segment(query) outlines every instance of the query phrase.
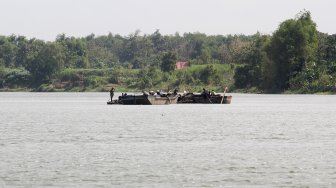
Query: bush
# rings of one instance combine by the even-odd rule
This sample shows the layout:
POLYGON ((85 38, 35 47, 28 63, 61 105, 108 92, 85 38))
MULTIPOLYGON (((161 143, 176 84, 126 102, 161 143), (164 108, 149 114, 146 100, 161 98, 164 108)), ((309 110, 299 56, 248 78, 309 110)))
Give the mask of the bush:
POLYGON ((103 78, 95 76, 88 76, 90 77, 86 77, 84 80, 84 86, 87 87, 96 87, 100 86, 107 83, 106 82, 106 81, 103 80, 103 78))
POLYGON ((71 69, 67 69, 63 71, 58 74, 58 78, 62 81, 73 81, 71 82, 79 81, 81 80, 81 76, 80 75, 77 71, 71 69))
POLYGON ((48 84, 43 84, 41 85, 34 91, 39 92, 51 92, 55 91, 54 87, 52 85, 48 84))
POLYGON ((32 78, 31 79, 31 75, 27 70, 23 69, 8 69, 8 70, 3 72, 3 79, 5 83, 6 86, 12 87, 21 86, 25 86, 29 85, 30 82, 32 78))

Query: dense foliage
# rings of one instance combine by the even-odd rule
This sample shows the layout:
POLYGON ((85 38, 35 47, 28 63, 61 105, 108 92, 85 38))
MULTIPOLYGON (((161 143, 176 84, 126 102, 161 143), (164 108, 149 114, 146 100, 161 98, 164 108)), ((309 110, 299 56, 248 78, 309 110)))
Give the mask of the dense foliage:
POLYGON ((266 92, 279 92, 288 91, 303 93, 307 93, 336 91, 334 66, 336 61, 334 53, 336 48, 336 44, 334 39, 336 35, 329 35, 318 32, 309 12, 305 11, 298 14, 296 18, 287 20, 281 23, 279 27, 272 36, 258 36, 257 39, 250 44, 250 49, 248 52, 248 59, 246 59, 244 65, 237 68, 235 76, 235 86, 238 88, 255 87, 266 92))
POLYGON ((0 36, 0 90, 20 88, 48 91, 77 90, 81 91, 94 90, 106 90, 113 85, 123 90, 150 89, 165 89, 180 88, 180 90, 190 90, 208 87, 221 90, 225 86, 242 91, 273 92, 271 93, 288 91, 305 93, 335 91, 336 61, 336 36, 318 32, 309 12, 303 10, 296 18, 283 21, 272 35, 263 35, 259 33, 250 36, 240 35, 232 35, 224 36, 220 35, 210 36, 200 33, 188 33, 162 36, 158 30, 149 35, 140 35, 140 30, 127 36, 115 35, 111 33, 104 36, 97 36, 93 34, 82 38, 69 37, 63 34, 57 36, 55 42, 47 42, 36 39, 28 39, 22 36, 0 36), (182 70, 175 70, 175 61, 186 61, 190 64, 182 70))

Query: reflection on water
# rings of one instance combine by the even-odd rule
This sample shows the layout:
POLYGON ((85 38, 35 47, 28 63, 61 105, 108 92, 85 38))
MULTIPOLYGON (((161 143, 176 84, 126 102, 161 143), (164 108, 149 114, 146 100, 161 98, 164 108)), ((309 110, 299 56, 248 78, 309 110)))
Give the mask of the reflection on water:
POLYGON ((0 93, 0 187, 144 187, 291 187, 336 187, 336 181, 336 126, 336 96, 290 95, 253 95, 233 94, 232 105, 190 105, 144 106, 109 106, 105 104, 109 97, 107 93, 0 93))

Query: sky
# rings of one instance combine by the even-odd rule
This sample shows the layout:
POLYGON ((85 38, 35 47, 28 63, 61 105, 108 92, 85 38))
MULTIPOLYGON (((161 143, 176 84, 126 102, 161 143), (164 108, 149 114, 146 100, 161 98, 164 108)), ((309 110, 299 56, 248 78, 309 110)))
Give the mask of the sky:
POLYGON ((22 35, 28 38, 36 38, 51 41, 55 40, 57 34, 66 34, 67 36, 84 37, 93 33, 97 36, 106 35, 110 32, 113 34, 118 34, 126 36, 139 30, 141 34, 151 34, 158 30, 164 35, 172 35, 177 32, 181 34, 188 32, 193 33, 198 32, 213 35, 243 34, 248 35, 258 32, 265 34, 272 34, 278 27, 280 23, 288 19, 294 18, 298 13, 304 9, 310 11, 313 19, 316 23, 319 31, 330 34, 336 34, 336 0, 0 0, 0 35, 22 35))

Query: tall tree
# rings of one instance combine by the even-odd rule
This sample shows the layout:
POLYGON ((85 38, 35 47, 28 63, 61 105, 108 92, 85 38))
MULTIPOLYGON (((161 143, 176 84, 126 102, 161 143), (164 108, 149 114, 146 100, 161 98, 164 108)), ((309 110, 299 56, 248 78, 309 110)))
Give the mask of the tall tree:
POLYGON ((64 48, 65 55, 65 59, 64 66, 67 68, 86 68, 89 66, 88 53, 87 46, 83 39, 79 39, 74 37, 67 37, 63 34, 57 36, 56 41, 59 44, 64 48))
POLYGON ((158 29, 151 35, 150 34, 150 38, 152 41, 154 52, 158 53, 159 52, 163 50, 164 48, 164 39, 162 35, 161 34, 158 29))
POLYGON ((7 67, 13 67, 14 65, 17 47, 16 46, 11 40, 15 36, 8 37, 0 36, 0 60, 3 61, 4 65, 7 67))
POLYGON ((162 57, 161 62, 162 60, 161 65, 161 70, 165 72, 169 72, 175 69, 175 64, 177 59, 176 54, 175 54, 171 52, 167 52, 169 53, 165 53, 162 57))
POLYGON ((309 11, 303 11, 298 14, 297 18, 287 20, 280 24, 279 28, 274 34, 271 40, 268 50, 268 54, 271 60, 275 70, 275 74, 273 78, 271 78, 274 84, 274 89, 281 91, 290 88, 290 79, 295 77, 308 63, 314 61, 316 57, 318 43, 317 36, 316 24, 312 21, 311 16, 309 11))
POLYGON ((62 47, 56 43, 48 43, 44 44, 40 42, 38 44, 41 48, 37 51, 30 55, 28 62, 25 67, 32 75, 36 83, 39 83, 50 80, 52 75, 58 71, 60 70, 63 65, 64 61, 64 56, 62 47))
POLYGON ((241 66, 237 66, 234 77, 235 81, 235 85, 237 88, 254 87, 262 87, 263 74, 268 74, 270 70, 262 65, 267 61, 267 56, 265 51, 265 47, 269 39, 270 38, 266 36, 262 36, 258 33, 255 37, 255 41, 251 42, 249 46, 246 46, 240 50, 241 57, 239 59, 245 65, 241 66))

